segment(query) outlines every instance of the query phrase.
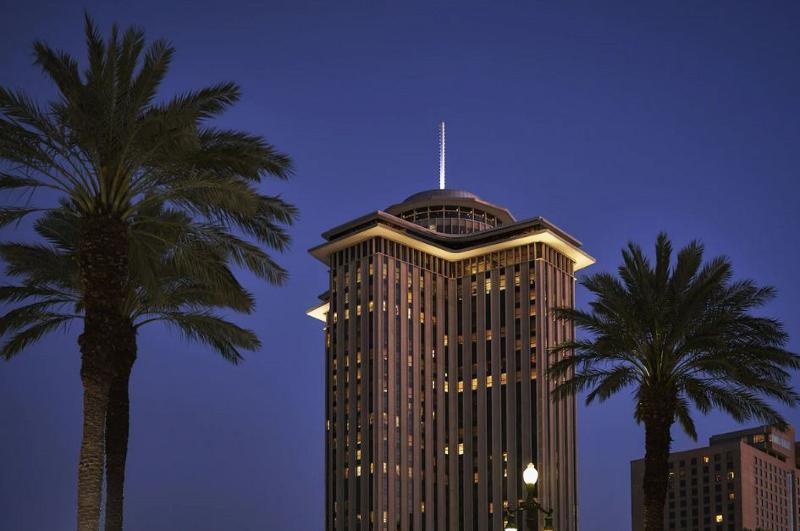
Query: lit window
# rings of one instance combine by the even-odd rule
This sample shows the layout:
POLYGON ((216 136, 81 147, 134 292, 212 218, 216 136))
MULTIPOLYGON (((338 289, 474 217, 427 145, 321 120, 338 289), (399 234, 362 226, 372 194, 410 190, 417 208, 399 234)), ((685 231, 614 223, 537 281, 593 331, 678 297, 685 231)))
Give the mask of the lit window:
POLYGON ((722 514, 717 514, 715 517, 715 522, 718 523, 722 523, 724 519, 722 514))
POLYGON ((707 464, 708 462, 709 464, 710 460, 709 456, 703 456, 703 462, 707 464))

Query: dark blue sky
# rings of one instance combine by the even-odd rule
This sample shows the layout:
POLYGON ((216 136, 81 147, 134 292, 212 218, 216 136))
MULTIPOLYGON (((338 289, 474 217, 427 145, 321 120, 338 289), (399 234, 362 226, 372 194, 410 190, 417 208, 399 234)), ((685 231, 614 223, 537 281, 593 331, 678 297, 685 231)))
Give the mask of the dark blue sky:
MULTIPOLYGON (((321 325, 303 315, 327 283, 325 269, 305 252, 327 228, 437 185, 436 122, 448 121, 448 183, 508 207, 519 219, 542 214, 580 239, 598 261, 591 271, 615 269, 621 247, 629 238, 650 245, 658 231, 667 230, 677 244, 702 238, 710 254, 729 254, 738 273, 778 287, 779 297, 768 312, 785 320, 794 350, 800 350, 800 288, 797 283, 800 169, 800 4, 793 2, 627 2, 515 3, 301 2, 71 2, 28 0, 4 4, 0 18, 0 81, 45 99, 51 90, 31 63, 31 41, 40 37, 83 58, 81 10, 85 5, 107 31, 112 21, 145 26, 149 37, 169 37, 178 51, 164 94, 230 78, 243 85, 244 100, 224 118, 224 124, 261 134, 294 157, 297 173, 291 182, 268 185, 301 208, 291 251, 279 259, 292 273, 291 283, 278 290, 247 279, 260 304, 256 315, 242 321, 260 332, 265 347, 237 368, 157 327, 142 332, 132 387, 133 412, 127 495, 127 528, 153 531, 298 530, 323 528, 323 349, 321 325)), ((70 336, 54 336, 0 369, 0 530, 72 530, 81 411, 75 326, 70 336)), ((629 461, 642 455, 643 433, 631 420, 631 398, 625 394, 605 404, 579 409, 580 511, 582 531, 629 530, 629 461)), ((738 426, 717 413, 699 421, 700 439, 738 426)), ((675 429, 676 449, 693 444, 675 429)), ((800 425, 800 412, 788 412, 791 421, 800 425)))

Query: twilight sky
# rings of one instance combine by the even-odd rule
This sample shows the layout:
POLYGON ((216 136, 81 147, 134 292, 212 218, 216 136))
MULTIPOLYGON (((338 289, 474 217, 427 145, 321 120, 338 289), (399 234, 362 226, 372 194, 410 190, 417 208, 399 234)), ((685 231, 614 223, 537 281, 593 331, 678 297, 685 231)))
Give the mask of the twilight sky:
MULTIPOLYGON (((52 90, 32 63, 31 42, 38 37, 83 59, 82 10, 86 6, 107 34, 111 21, 144 26, 149 38, 170 38, 178 52, 163 95, 230 78, 243 86, 244 98, 221 123, 260 134, 293 156, 297 174, 290 182, 267 185, 301 208, 291 251, 278 258, 293 274, 287 286, 275 289, 246 278, 260 305, 255 315, 239 320, 259 332, 265 346, 238 368, 158 327, 143 331, 132 383, 132 428, 127 489, 127 528, 134 530, 248 531, 322 529, 323 515, 323 342, 321 324, 303 315, 326 285, 326 269, 307 254, 325 229, 437 185, 436 122, 448 122, 448 184, 509 208, 519 219, 541 214, 577 237, 598 261, 591 271, 616 269, 621 246, 632 239, 650 247, 658 231, 667 230, 677 246, 699 237, 711 255, 730 255, 737 273, 777 287, 779 298, 767 310, 787 323, 793 350, 800 351, 800 286, 797 281, 800 178, 800 5, 796 2, 581 2, 559 3, 261 2, 54 1, 27 0, 4 3, 0 17, 0 82, 46 99, 52 90)), ((0 363, 0 529, 12 531, 72 530, 81 409, 76 325, 68 336, 54 336, 9 363, 0 363)), ((629 461, 643 455, 643 431, 633 423, 631 396, 623 395, 604 404, 580 408, 578 427, 581 531, 629 530, 629 461)), ((726 416, 715 414, 698 421, 701 444, 711 435, 739 427, 726 416)), ((27 229, 0 232, 3 239, 28 237, 27 229)), ((675 428, 675 449, 694 444, 675 428)), ((788 419, 800 426, 800 412, 792 411, 788 419)), ((578 304, 587 303, 586 292, 578 291, 578 304)))

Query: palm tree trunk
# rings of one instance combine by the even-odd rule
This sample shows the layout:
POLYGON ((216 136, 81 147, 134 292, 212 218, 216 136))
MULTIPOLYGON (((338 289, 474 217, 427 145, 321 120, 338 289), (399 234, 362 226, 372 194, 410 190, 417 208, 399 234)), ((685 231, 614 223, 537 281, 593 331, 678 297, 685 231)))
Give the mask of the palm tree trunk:
POLYGON ((644 484, 644 531, 664 531, 664 514, 668 483, 668 465, 671 442, 670 428, 674 421, 674 414, 665 407, 660 407, 650 411, 644 416, 645 432, 645 446, 646 452, 645 459, 644 484))
POLYGON ((79 340, 82 357, 81 376, 84 389, 84 414, 83 431, 78 470, 78 492, 77 531, 99 531, 104 459, 104 434, 110 387, 114 372, 113 362, 120 354, 121 343, 119 338, 123 337, 128 324, 121 311, 124 300, 128 269, 128 237, 127 226, 121 221, 104 216, 96 216, 82 220, 79 249, 79 258, 85 309, 84 328, 79 340))
POLYGON ((78 470, 78 496, 77 527, 78 531, 95 531, 99 530, 100 502, 104 454, 103 442, 105 418, 108 399, 109 378, 93 364, 85 361, 82 363, 81 376, 84 390, 83 403, 83 431, 78 470))
POLYGON ((131 371, 136 357, 135 337, 129 343, 132 347, 127 357, 118 364, 118 368, 111 382, 105 431, 106 451, 106 494, 105 531, 122 531, 123 527, 125 470, 128 446, 130 405, 129 400, 129 383, 131 371))

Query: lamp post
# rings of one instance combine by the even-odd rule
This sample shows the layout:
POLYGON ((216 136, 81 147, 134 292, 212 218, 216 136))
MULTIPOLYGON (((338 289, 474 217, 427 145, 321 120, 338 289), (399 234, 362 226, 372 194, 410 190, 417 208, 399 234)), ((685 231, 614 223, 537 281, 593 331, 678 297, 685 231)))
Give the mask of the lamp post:
POLYGON ((509 507, 508 514, 504 526, 504 531, 519 531, 518 521, 524 521, 526 525, 526 531, 532 531, 536 528, 538 512, 542 511, 545 515, 544 525, 541 531, 554 531, 552 523, 552 509, 546 509, 539 503, 535 496, 535 487, 538 480, 539 474, 533 463, 529 463, 523 473, 523 480, 526 490, 526 496, 524 501, 520 501, 516 509, 509 507))

